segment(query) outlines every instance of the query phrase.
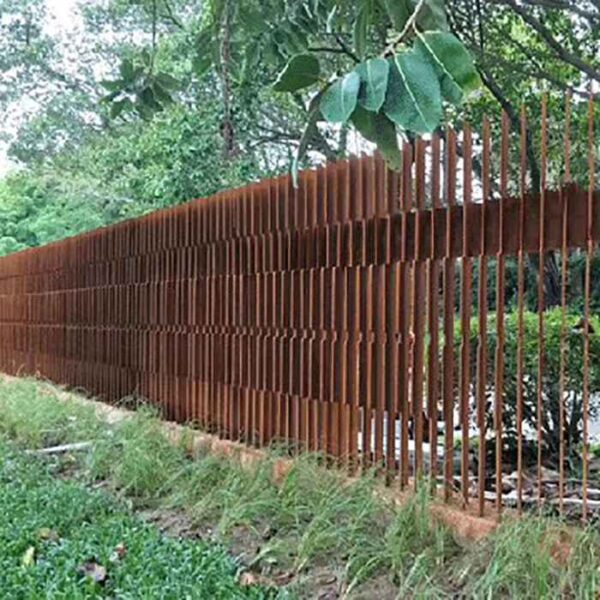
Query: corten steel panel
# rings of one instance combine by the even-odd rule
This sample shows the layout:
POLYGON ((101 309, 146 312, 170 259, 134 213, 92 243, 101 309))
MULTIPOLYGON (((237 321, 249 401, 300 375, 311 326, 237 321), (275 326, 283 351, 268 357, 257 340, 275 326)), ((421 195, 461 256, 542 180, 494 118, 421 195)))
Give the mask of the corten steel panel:
MULTIPOLYGON (((401 171, 390 172, 380 155, 356 157, 300 173, 297 189, 288 176, 271 179, 0 259, 0 368, 10 373, 37 374, 84 389, 111 402, 128 395, 142 396, 161 407, 168 419, 193 422, 221 436, 261 446, 279 442, 293 452, 307 449, 325 453, 346 467, 376 466, 402 487, 426 474, 441 481, 446 499, 458 488, 465 504, 475 488, 480 513, 485 509, 486 481, 502 482, 503 453, 496 450, 493 468, 485 458, 492 430, 496 449, 503 443, 505 261, 510 257, 517 259, 519 316, 525 311, 527 255, 554 250, 561 252, 561 307, 566 316, 568 289, 567 259, 572 249, 585 252, 584 299, 586 324, 590 317, 591 258, 600 237, 600 195, 594 188, 593 113, 590 117, 589 184, 585 189, 570 182, 569 122, 565 136, 565 176, 561 189, 529 193, 525 149, 526 121, 523 117, 520 162, 510 182, 510 122, 504 114, 497 144, 488 121, 483 122, 483 137, 464 126, 460 136, 449 130, 404 145, 401 171), (454 470, 454 428, 459 425, 466 440, 474 416, 479 440, 478 470, 469 465, 468 444, 463 444, 460 473, 454 470), (494 326, 497 343, 491 351, 487 326, 491 297, 500 310, 494 326), (444 429, 443 458, 424 450, 438 435, 444 429), (495 280, 487 282, 488 262, 495 265, 495 280), (471 347, 471 317, 476 327, 476 346, 471 347), (473 175, 475 149, 481 173, 473 175), (486 401, 491 390, 497 399, 493 406, 486 401)), ((585 442, 589 407, 589 331, 584 329, 585 442)), ((565 423, 565 330, 561 336, 561 423, 565 423)), ((523 375, 524 331, 520 316, 516 364, 523 375)), ((560 438, 560 507, 565 485, 565 444, 560 438)), ((523 463, 519 462, 518 504, 523 504, 523 463)), ((538 309, 544 308, 543 283, 537 279, 538 309)), ((522 382, 518 382, 518 412, 523 414, 522 382)), ((538 333, 543 342, 544 320, 540 310, 538 333)), ((549 170, 543 142, 542 174, 549 170)), ((543 410, 543 396, 537 395, 537 411, 543 410)), ((519 425, 519 457, 524 435, 519 425)), ((587 481, 587 443, 583 470, 587 481)), ((539 373, 545 369, 541 352, 539 373)), ((545 140, 545 111, 541 131, 545 140)))

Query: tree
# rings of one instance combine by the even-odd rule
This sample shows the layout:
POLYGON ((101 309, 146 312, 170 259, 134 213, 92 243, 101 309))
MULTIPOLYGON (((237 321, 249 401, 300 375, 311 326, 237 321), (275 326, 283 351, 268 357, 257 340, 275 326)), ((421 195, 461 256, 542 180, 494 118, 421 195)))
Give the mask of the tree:
MULTIPOLYGON (((430 1, 402 0, 249 0, 242 2, 219 0, 114 0, 82 3, 83 29, 72 36, 68 46, 45 28, 42 0, 2 0, 0 6, 14 27, 4 32, 0 70, 12 85, 0 88, 2 107, 30 107, 20 115, 16 137, 9 127, 11 157, 35 179, 40 178, 51 202, 57 197, 49 191, 59 181, 49 173, 60 174, 62 195, 74 201, 77 193, 99 206, 104 222, 213 191, 286 169, 301 155, 303 165, 348 155, 348 129, 358 126, 397 162, 397 133, 411 140, 413 132, 432 128, 443 113, 459 131, 467 118, 479 122, 484 111, 492 116, 492 127, 499 131, 499 108, 503 106, 512 117, 514 131, 521 101, 526 101, 533 120, 537 119, 540 87, 547 86, 551 114, 562 114, 565 89, 574 95, 572 176, 583 182, 588 165, 577 157, 585 153, 585 120, 581 110, 591 76, 598 68, 597 4, 590 1, 574 3, 561 0, 472 2, 465 0, 430 1), (421 38, 451 42, 455 57, 465 57, 456 40, 471 53, 483 84, 480 92, 446 114, 439 111, 452 103, 435 95, 423 118, 398 103, 403 94, 386 93, 398 83, 398 55, 431 73, 432 63, 435 77, 418 79, 456 99, 475 83, 470 58, 459 61, 466 87, 454 86, 421 38), (76 63, 67 65, 71 46, 77 47, 76 63), (565 49, 558 51, 554 42, 547 42, 548 34, 565 49), (414 59, 420 52, 434 62, 414 59)), ((532 130, 528 138, 529 169, 534 187, 538 179, 539 132, 532 130)), ((550 158, 563 151, 562 130, 551 125, 550 158)), ((556 169, 548 175, 554 183, 565 175, 556 169)))
MULTIPOLYGON (((587 102, 591 81, 600 82, 600 4, 594 0, 573 1, 567 0, 495 0, 491 2, 472 2, 468 0, 448 0, 449 26, 476 58, 477 67, 488 95, 468 108, 477 121, 485 110, 493 117, 498 115, 493 125, 499 130, 498 104, 509 115, 513 131, 519 131, 520 105, 526 105, 530 121, 536 125, 527 129, 526 154, 531 190, 538 191, 541 186, 539 123, 540 117, 540 93, 546 91, 548 98, 549 114, 553 116, 549 123, 549 165, 548 181, 556 185, 564 181, 564 127, 565 93, 572 94, 571 179, 583 185, 588 184, 587 145, 587 102)), ((560 301, 560 271, 555 253, 548 253, 545 258, 545 300, 547 306, 559 305, 560 301)), ((518 178, 514 177, 513 191, 517 191, 518 178)), ((537 268, 537 257, 532 257, 531 265, 537 268)), ((513 147, 513 154, 518 154, 518 147, 513 147)))
MULTIPOLYGON (((196 73, 204 73, 213 67, 220 83, 223 115, 221 127, 225 159, 237 152, 232 100, 239 91, 236 84, 244 83, 244 72, 259 65, 280 72, 272 88, 278 92, 288 92, 296 104, 306 112, 304 133, 298 142, 296 164, 311 146, 318 146, 326 156, 331 154, 317 123, 324 121, 344 126, 349 121, 368 139, 376 144, 392 165, 398 168, 400 153, 397 142, 397 128, 407 134, 432 132, 439 124, 443 114, 443 100, 458 105, 465 94, 478 87, 478 76, 469 55, 457 38, 448 32, 443 0, 364 0, 358 3, 341 0, 302 0, 291 4, 282 1, 234 3, 229 0, 212 0, 203 5, 203 15, 197 27, 198 50, 194 58, 196 73), (301 95, 306 89, 314 91, 307 101, 301 95), (327 61, 318 59, 325 53, 327 61)), ((145 111, 160 110, 162 103, 172 100, 166 90, 161 90, 160 74, 152 70, 156 46, 153 41, 153 52, 143 60, 147 68, 136 70, 128 61, 121 64, 121 79, 106 84, 111 93, 107 98, 117 116, 124 109, 134 109, 143 116, 145 111)), ((152 11, 153 32, 156 31, 160 2, 152 0, 143 4, 152 11)), ((168 17, 180 29, 187 28, 169 6, 168 17)))
MULTIPOLYGON (((275 82, 274 89, 293 93, 318 83, 321 87, 310 102, 311 111, 304 136, 310 136, 321 116, 329 123, 352 123, 364 137, 375 143, 392 167, 399 168, 401 158, 396 136, 400 132, 406 136, 433 132, 443 119, 443 101, 459 106, 465 94, 479 87, 479 78, 469 55, 458 39, 448 32, 444 3, 438 0, 394 1, 365 0, 359 3, 333 2, 325 20, 328 28, 340 27, 335 39, 341 52, 351 63, 337 77, 321 79, 320 63, 315 53, 329 49, 307 47, 307 52, 292 57, 275 82), (344 28, 352 25, 352 48, 344 43, 344 28)), ((299 157, 304 149, 301 142, 299 157)), ((318 9, 314 14, 318 21, 318 9)))

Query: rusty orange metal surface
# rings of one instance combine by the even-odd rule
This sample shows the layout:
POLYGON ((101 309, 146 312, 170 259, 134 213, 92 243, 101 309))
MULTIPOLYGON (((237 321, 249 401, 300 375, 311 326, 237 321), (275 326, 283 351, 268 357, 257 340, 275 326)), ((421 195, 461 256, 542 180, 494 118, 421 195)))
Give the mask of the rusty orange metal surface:
MULTIPOLYGON (((524 111, 512 136, 509 115, 502 115, 497 144, 489 120, 484 121, 481 135, 465 124, 459 134, 449 128, 431 138, 404 143, 402 170, 392 173, 379 155, 356 157, 300 173, 298 188, 288 176, 270 179, 0 259, 0 367, 7 373, 37 375, 84 390, 111 403, 135 394, 161 407, 167 419, 192 423, 227 438, 262 447, 277 440, 294 452, 306 450, 322 452, 351 469, 380 465, 388 481, 404 486, 427 475, 440 482, 445 499, 455 496, 465 504, 475 497, 480 515, 491 509, 486 499, 487 482, 502 488, 505 357, 506 258, 516 262, 518 327, 516 366, 518 507, 523 506, 523 359, 526 256, 537 254, 541 272, 547 251, 561 254, 562 310, 566 316, 566 256, 578 248, 585 254, 583 387, 584 399, 583 487, 588 486, 589 338, 591 259, 600 237, 599 200, 594 178, 593 107, 590 102, 589 187, 578 187, 570 181, 570 111, 567 115, 563 186, 556 190, 547 185, 548 157, 545 99, 541 127, 542 194, 528 190, 526 144, 529 129, 524 111), (494 299, 496 345, 489 350, 490 294, 494 299), (520 149, 514 185, 510 181, 511 144, 520 149), (457 469, 454 438, 457 425, 464 439, 457 469), (473 466, 467 439, 478 438, 478 464, 473 466), (476 322, 476 356, 471 357, 471 321, 476 322), (496 450, 490 466, 486 453, 491 439, 496 450), (460 352, 455 351, 455 329, 458 325, 460 352), (469 431, 474 417, 476 434, 469 431)), ((538 276, 539 352, 538 379, 544 376, 544 285, 538 276)), ((561 423, 564 427, 564 342, 565 326, 561 335, 561 423)), ((560 489, 561 509, 565 482, 565 447, 560 439, 560 489)), ((540 387, 536 405, 538 442, 544 402, 540 387)), ((542 479, 542 444, 538 444, 537 477, 542 479)), ((496 493, 494 511, 502 512, 502 496, 496 493)))

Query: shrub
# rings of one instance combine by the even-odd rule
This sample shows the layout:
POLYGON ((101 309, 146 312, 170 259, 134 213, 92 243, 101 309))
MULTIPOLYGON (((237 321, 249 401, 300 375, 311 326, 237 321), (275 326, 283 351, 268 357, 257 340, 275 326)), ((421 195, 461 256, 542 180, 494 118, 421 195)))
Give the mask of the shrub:
MULTIPOLYGON (((558 457, 560 434, 560 382, 562 315, 560 307, 544 311, 544 365, 542 379, 543 412, 541 426, 544 449, 550 457, 558 457)), ((582 439, 583 407, 583 367, 584 339, 582 315, 570 313, 565 316, 565 393, 564 397, 565 417, 564 437, 567 450, 572 453, 576 450, 582 439)), ((539 321, 537 312, 523 311, 523 423, 535 430, 537 423, 537 401, 539 345, 539 321)), ((516 419, 517 387, 518 310, 505 313, 504 382, 503 425, 510 445, 516 438, 517 423, 516 419)), ((590 319, 589 352, 589 370, 590 417, 596 416, 598 409, 598 393, 600 389, 600 318, 593 315, 590 319)), ((496 313, 491 313, 487 319, 488 353, 486 393, 488 406, 487 414, 491 426, 492 407, 495 400, 494 379, 495 368, 494 359, 497 342, 496 313)), ((474 317, 470 323, 470 346, 471 390, 474 395, 476 388, 477 356, 479 321, 474 317)), ((460 365, 461 325, 458 319, 455 324, 455 337, 454 342, 457 365, 460 365)))

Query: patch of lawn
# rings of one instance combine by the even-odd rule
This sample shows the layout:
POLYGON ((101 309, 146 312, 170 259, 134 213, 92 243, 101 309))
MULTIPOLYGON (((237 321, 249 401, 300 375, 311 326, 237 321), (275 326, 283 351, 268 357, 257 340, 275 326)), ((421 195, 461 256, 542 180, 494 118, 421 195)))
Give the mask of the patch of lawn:
POLYGON ((196 540, 178 540, 163 536, 159 531, 137 519, 123 503, 99 491, 88 490, 77 483, 53 478, 48 466, 0 442, 0 595, 4 598, 18 599, 57 598, 71 599, 86 598, 161 598, 177 600, 184 598, 271 598, 274 594, 258 587, 241 587, 237 582, 235 565, 223 547, 196 540))

